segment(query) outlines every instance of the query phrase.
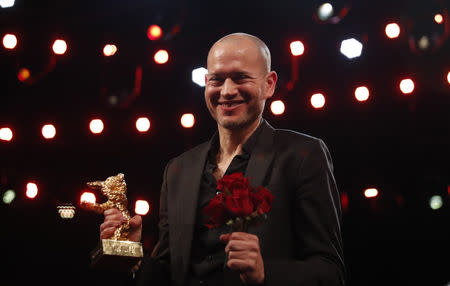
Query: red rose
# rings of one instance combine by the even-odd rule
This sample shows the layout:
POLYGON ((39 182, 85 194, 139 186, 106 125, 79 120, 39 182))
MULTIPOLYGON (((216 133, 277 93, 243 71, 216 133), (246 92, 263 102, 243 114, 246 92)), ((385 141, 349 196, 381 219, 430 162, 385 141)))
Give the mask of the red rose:
POLYGON ((244 178, 242 173, 234 173, 230 175, 225 175, 222 179, 218 180, 217 185, 217 189, 225 193, 228 192, 232 192, 232 190, 239 189, 248 189, 249 187, 249 182, 248 178, 244 178))
POLYGON ((262 187, 258 187, 255 192, 254 192, 252 197, 253 199, 253 205, 254 203, 256 209, 259 214, 263 213, 267 213, 271 210, 274 197, 270 192, 268 189, 262 187))
POLYGON ((253 212, 254 208, 253 203, 250 197, 251 194, 248 189, 235 189, 231 191, 231 195, 227 195, 225 198, 225 203, 231 215, 237 217, 242 217, 249 216, 253 212))
POLYGON ((225 205, 224 200, 224 193, 220 193, 215 196, 215 197, 211 199, 208 205, 202 209, 202 213, 209 216, 209 217, 205 224, 208 228, 213 228, 218 227, 224 224, 228 217, 228 212, 225 205))

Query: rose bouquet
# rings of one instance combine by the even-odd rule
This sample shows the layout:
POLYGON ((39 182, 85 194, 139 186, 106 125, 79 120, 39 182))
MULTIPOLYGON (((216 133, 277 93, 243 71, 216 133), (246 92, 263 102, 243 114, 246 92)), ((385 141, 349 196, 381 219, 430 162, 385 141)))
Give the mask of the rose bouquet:
POLYGON ((242 173, 234 173, 225 176, 217 182, 217 189, 219 192, 212 198, 207 206, 202 209, 203 214, 209 216, 205 224, 209 228, 215 228, 223 225, 227 225, 231 227, 233 231, 247 231, 249 225, 256 224, 261 220, 267 218, 267 213, 271 210, 274 197, 267 188, 260 187, 254 188, 249 184, 249 179, 244 177, 242 173))

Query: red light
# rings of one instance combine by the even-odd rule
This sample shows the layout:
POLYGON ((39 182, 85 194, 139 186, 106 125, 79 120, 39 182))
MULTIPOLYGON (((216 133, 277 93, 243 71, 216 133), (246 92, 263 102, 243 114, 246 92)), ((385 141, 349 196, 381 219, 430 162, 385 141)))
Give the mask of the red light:
POLYGON ((450 83, 450 70, 447 74, 447 81, 449 85, 450 83))
POLYGON ((90 192, 83 192, 81 196, 80 197, 80 204, 95 204, 96 202, 96 197, 94 193, 90 192))
POLYGON ((27 68, 23 68, 19 70, 17 76, 19 80, 19 81, 23 82, 30 78, 30 72, 27 68))
POLYGON ((47 124, 43 126, 41 131, 42 135, 45 139, 53 139, 55 137, 56 133, 56 128, 51 124, 47 124))
POLYGON ((149 210, 150 210, 150 206, 148 202, 144 200, 137 200, 135 204, 135 213, 139 215, 144 215, 148 214, 149 210))
POLYGON ((365 86, 361 86, 356 88, 354 94, 356 99, 361 102, 364 101, 365 101, 369 98, 370 94, 368 88, 365 86))
POLYGON ((66 52, 67 48, 67 44, 64 40, 58 39, 56 39, 52 47, 53 50, 55 54, 59 55, 63 55, 66 52))
POLYGON ((291 53, 293 56, 298 56, 303 54, 305 49, 303 43, 300 41, 294 41, 290 43, 290 47, 291 53))
POLYGON ((4 128, 0 128, 0 140, 7 141, 11 141, 13 137, 13 133, 11 129, 7 127, 2 127, 4 128))
POLYGON ((183 114, 180 120, 181 124, 184 128, 192 128, 194 126, 195 122, 195 118, 193 114, 189 113, 185 114, 183 114))
POLYGON ((311 96, 310 101, 312 106, 317 109, 323 108, 323 107, 325 104, 326 100, 324 95, 320 93, 316 93, 311 96))
POLYGON ((155 53, 154 58, 155 62, 158 64, 165 64, 169 59, 169 55, 167 51, 165 50, 159 50, 155 53))
POLYGON ((103 129, 104 129, 104 125, 102 120, 100 119, 92 119, 90 123, 90 129, 93 134, 98 134, 102 133, 103 129))
POLYGON ((17 39, 15 35, 13 34, 5 34, 5 36, 3 38, 3 44, 6 49, 14 49, 16 47, 17 43, 17 39))
POLYGON ((113 56, 117 51, 117 47, 113 44, 109 44, 105 45, 105 46, 103 50, 103 54, 106 56, 113 56))
POLYGON ((402 93, 405 94, 410 94, 414 91, 415 85, 413 80, 409 78, 407 78, 400 81, 399 87, 402 93))
POLYGON ((151 126, 150 121, 147 117, 141 117, 137 119, 136 124, 136 128, 139 132, 143 133, 148 131, 150 127, 151 126))
POLYGON ((33 199, 37 196, 38 192, 38 186, 33 182, 28 182, 26 186, 26 196, 31 199, 33 199))
POLYGON ((147 33, 147 35, 150 40, 157 40, 161 38, 163 33, 162 29, 157 25, 152 25, 148 28, 147 33))
POLYGON ((344 212, 348 211, 349 204, 349 200, 348 196, 346 192, 343 192, 341 195, 341 202, 342 208, 344 212))
POLYGON ((391 24, 387 24, 385 28, 385 34, 386 34, 388 38, 393 39, 398 37, 400 33, 400 26, 396 23, 389 23, 391 24))
POLYGON ((369 188, 364 191, 364 196, 367 198, 372 198, 377 197, 379 193, 377 189, 375 188, 369 188))

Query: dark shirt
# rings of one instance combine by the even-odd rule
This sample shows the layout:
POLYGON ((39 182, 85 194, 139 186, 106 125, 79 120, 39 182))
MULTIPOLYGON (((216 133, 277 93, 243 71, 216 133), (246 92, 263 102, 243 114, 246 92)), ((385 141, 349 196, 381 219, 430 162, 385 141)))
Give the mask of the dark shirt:
MULTIPOLYGON (((216 157, 220 146, 217 132, 212 138, 212 142, 204 169, 200 189, 192 247, 191 268, 192 279, 199 281, 205 279, 221 281, 222 279, 218 278, 222 273, 225 261, 225 254, 224 250, 225 246, 219 239, 220 235, 226 233, 230 233, 230 227, 224 226, 212 229, 208 229, 205 225, 207 218, 201 211, 217 193, 217 181, 214 176, 214 172, 217 168, 216 157)), ((224 174, 227 175, 239 172, 245 173, 252 150, 256 143, 261 130, 262 130, 262 123, 258 127, 244 144, 242 147, 242 154, 235 156, 224 174)), ((191 281, 192 286, 196 284, 191 281)), ((207 283, 211 284, 217 285, 213 283, 207 283)))

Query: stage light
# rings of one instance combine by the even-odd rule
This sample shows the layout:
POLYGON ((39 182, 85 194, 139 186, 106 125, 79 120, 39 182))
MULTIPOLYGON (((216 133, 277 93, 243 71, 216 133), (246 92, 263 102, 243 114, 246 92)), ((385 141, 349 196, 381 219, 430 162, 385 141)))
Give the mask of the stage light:
POLYGON ((270 108, 273 114, 276 115, 280 115, 284 113, 285 109, 285 105, 282 100, 277 100, 272 102, 270 108))
POLYGON ((55 54, 60 55, 62 55, 66 52, 67 48, 67 44, 64 40, 56 39, 52 47, 53 50, 55 54))
POLYGON ((11 141, 13 137, 13 133, 11 129, 7 127, 2 127, 4 128, 0 128, 0 140, 7 141, 11 141))
POLYGON ((103 54, 106 56, 113 56, 117 51, 117 47, 113 44, 106 44, 103 50, 103 54))
POLYGON ((304 46, 304 44, 300 41, 294 41, 290 43, 290 47, 291 53, 293 56, 298 56, 303 54, 305 49, 304 46))
POLYGON ((181 125, 185 128, 191 128, 193 127, 195 123, 195 119, 194 115, 190 113, 186 113, 181 116, 181 121, 180 119, 181 125))
POLYGON ((71 205, 59 205, 61 206, 57 206, 58 213, 62 219, 71 219, 74 217, 75 213, 75 207, 71 205))
POLYGON ((315 108, 318 109, 322 108, 325 104, 325 97, 324 95, 320 93, 316 93, 311 96, 310 101, 311 105, 315 108))
POLYGON ((341 195, 341 202, 342 210, 345 212, 347 212, 349 207, 349 201, 348 194, 345 192, 344 191, 341 195))
POLYGON ((157 25, 150 25, 147 31, 147 35, 150 40, 157 40, 161 38, 163 33, 162 29, 157 25))
POLYGON ((147 117, 141 117, 136 120, 136 129, 140 132, 147 132, 151 126, 150 121, 147 117))
POLYGON ((198 85, 202 87, 206 86, 205 85, 205 76, 206 76, 208 72, 206 68, 202 67, 198 68, 197 68, 192 71, 192 81, 198 85))
POLYGON ((53 139, 55 137, 56 133, 56 128, 51 124, 47 124, 43 126, 41 131, 42 135, 45 139, 53 139))
POLYGON ((149 213, 150 207, 148 202, 144 200, 137 200, 135 204, 135 213, 139 215, 145 215, 149 213))
POLYGON ((15 2, 15 0, 0 0, 0 5, 2 8, 6 8, 13 7, 15 2))
POLYGON ((347 58, 352 59, 360 56, 362 51, 363 46, 360 42, 353 38, 352 38, 341 41, 340 52, 346 56, 347 58))
POLYGON ((3 44, 6 49, 14 49, 16 47, 17 43, 17 39, 15 35, 13 34, 6 34, 3 38, 3 44))
POLYGON ((3 195, 3 202, 6 204, 10 204, 15 199, 16 195, 15 191, 10 189, 6 191, 3 195))
POLYGON ((91 119, 90 126, 89 124, 90 129, 93 134, 98 134, 102 133, 103 129, 104 129, 104 125, 102 120, 100 119, 93 119, 92 121, 91 119))
POLYGON ((96 202, 96 197, 94 193, 85 191, 87 192, 83 192, 81 196, 80 197, 80 204, 86 203, 87 204, 95 204, 96 202))
POLYGON ((385 28, 385 33, 387 36, 387 37, 391 39, 396 38, 399 36, 400 32, 400 26, 396 23, 389 23, 391 24, 387 24, 385 28))
POLYGON ((436 210, 442 207, 443 203, 442 197, 438 195, 433 195, 429 200, 429 205, 431 209, 436 210))
POLYGON ((442 15, 438 13, 438 15, 437 13, 434 17, 435 22, 438 24, 442 24, 443 22, 443 17, 442 15))
POLYGON ((377 197, 379 193, 377 189, 375 188, 369 188, 365 190, 364 191, 364 196, 367 198, 372 198, 377 197))
POLYGON ((365 101, 369 98, 370 94, 368 88, 364 86, 361 86, 356 88, 354 94, 356 99, 361 102, 364 101, 365 101))
POLYGON ((169 55, 167 51, 165 50, 159 50, 155 53, 154 58, 155 62, 158 64, 165 64, 169 59, 169 55))
POLYGON ((329 19, 333 14, 333 6, 329 3, 325 3, 320 6, 319 7, 317 13, 319 19, 323 21, 325 21, 329 19))
POLYGON ((447 75, 447 83, 450 84, 450 72, 448 72, 447 75))
POLYGON ((402 79, 399 85, 400 89, 403 94, 410 94, 414 91, 415 85, 412 79, 408 78, 403 80, 402 79))
POLYGON ((26 68, 21 68, 18 72, 17 77, 19 80, 19 81, 23 82, 29 79, 31 74, 29 70, 26 68))
POLYGON ((33 199, 37 196, 38 192, 38 186, 33 182, 28 182, 26 186, 26 196, 31 199, 33 199))

